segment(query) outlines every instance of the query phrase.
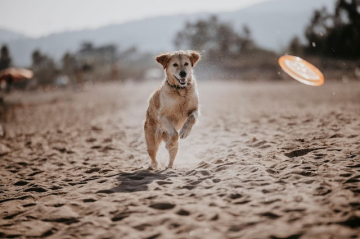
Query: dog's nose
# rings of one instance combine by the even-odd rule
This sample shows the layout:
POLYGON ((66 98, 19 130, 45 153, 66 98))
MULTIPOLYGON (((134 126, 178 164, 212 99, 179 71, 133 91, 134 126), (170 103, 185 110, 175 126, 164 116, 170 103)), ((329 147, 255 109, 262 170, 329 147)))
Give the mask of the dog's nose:
POLYGON ((184 71, 180 71, 180 74, 179 72, 180 77, 185 77, 186 76, 186 72, 184 71))

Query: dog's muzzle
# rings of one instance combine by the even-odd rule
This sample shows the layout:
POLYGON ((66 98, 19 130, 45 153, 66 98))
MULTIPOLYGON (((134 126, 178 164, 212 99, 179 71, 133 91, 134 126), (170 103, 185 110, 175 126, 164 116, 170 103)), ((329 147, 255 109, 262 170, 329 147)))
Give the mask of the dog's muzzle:
POLYGON ((185 85, 186 84, 186 80, 184 76, 184 78, 179 78, 181 79, 178 78, 174 75, 173 75, 176 80, 178 81, 180 85, 185 85))

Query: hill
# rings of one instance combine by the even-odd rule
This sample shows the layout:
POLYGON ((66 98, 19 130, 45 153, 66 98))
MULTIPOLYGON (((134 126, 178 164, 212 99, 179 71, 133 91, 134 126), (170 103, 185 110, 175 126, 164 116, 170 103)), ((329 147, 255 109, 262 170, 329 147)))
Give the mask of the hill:
POLYGON ((13 41, 22 40, 27 39, 27 36, 23 35, 23 34, 12 31, 5 29, 1 29, 0 27, 0 43, 12 42, 13 41))

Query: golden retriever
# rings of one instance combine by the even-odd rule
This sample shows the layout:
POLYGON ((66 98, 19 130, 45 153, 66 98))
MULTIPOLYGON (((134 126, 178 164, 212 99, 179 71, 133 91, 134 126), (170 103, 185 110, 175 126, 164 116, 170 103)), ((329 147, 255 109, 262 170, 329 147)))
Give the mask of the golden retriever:
POLYGON ((193 68, 200 59, 200 54, 195 51, 178 51, 162 54, 156 57, 156 61, 163 66, 165 73, 165 79, 160 87, 151 95, 144 125, 145 137, 148 153, 151 159, 150 169, 156 170, 158 165, 156 158, 157 151, 162 140, 165 142, 169 155, 169 161, 168 168, 172 168, 176 156, 178 151, 178 138, 184 139, 189 135, 192 128, 197 121, 199 113, 199 103, 198 94, 196 86, 196 80, 193 74, 193 68))

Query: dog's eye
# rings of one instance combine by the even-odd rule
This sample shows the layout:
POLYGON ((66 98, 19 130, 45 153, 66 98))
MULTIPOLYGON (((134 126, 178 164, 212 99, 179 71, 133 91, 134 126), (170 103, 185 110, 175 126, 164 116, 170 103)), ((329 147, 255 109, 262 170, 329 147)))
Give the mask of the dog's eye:
POLYGON ((183 65, 188 66, 189 64, 187 62, 183 65))
POLYGON ((174 63, 176 64, 173 64, 174 67, 178 67, 178 64, 174 63))

